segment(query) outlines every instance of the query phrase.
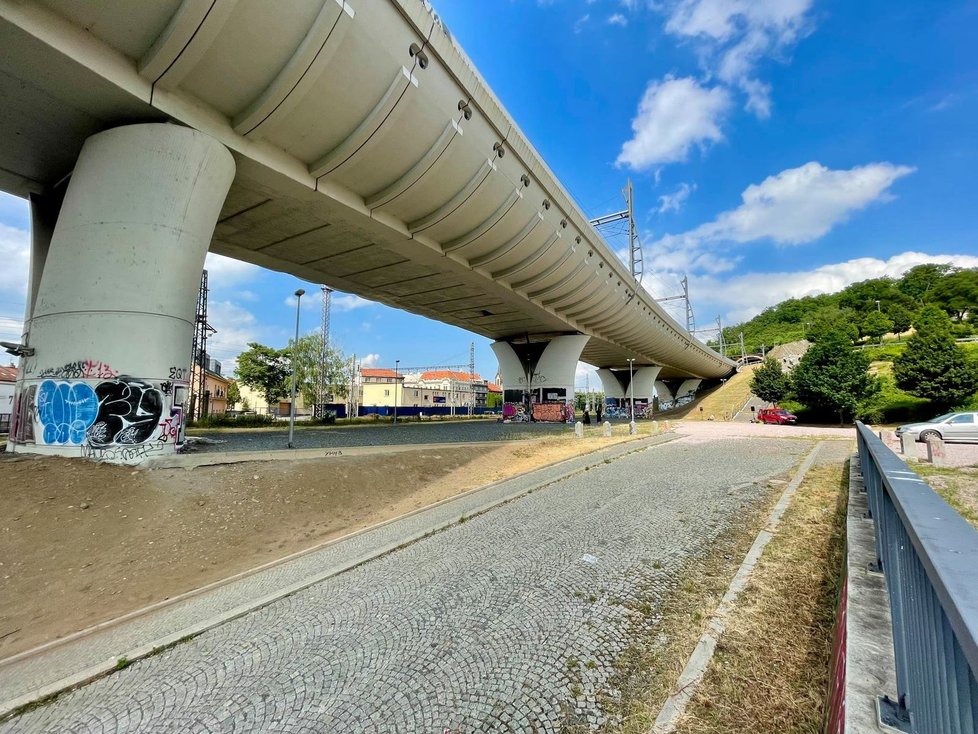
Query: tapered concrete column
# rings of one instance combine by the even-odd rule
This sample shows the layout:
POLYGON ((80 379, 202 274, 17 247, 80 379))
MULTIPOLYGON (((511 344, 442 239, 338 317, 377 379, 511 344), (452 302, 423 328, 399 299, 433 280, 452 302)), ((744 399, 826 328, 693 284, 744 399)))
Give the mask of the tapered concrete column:
POLYGON ((88 138, 79 156, 43 263, 32 262, 32 270, 41 269, 26 330, 25 344, 34 354, 22 359, 10 442, 12 451, 82 456, 121 463, 139 463, 147 458, 174 452, 183 435, 183 409, 188 393, 196 302, 203 263, 219 213, 236 168, 231 153, 214 139, 188 128, 164 124, 146 124, 116 128, 88 138))
POLYGON ((576 371, 578 360, 590 337, 582 335, 563 335, 544 341, 525 344, 497 341, 491 345, 499 363, 504 393, 504 417, 531 415, 538 420, 572 420, 576 371))
POLYGON ((682 382, 676 392, 676 400, 681 400, 687 397, 692 397, 698 389, 703 379, 690 378, 692 379, 687 379, 682 382))
POLYGON ((628 378, 627 370, 623 373, 620 371, 614 371, 608 368, 601 368, 596 371, 598 376, 601 381, 605 399, 624 400, 626 396, 626 390, 628 378))
POLYGON ((628 368, 614 370, 607 368, 597 370, 598 375, 601 380, 606 399, 611 399, 613 405, 625 406, 633 396, 637 406, 651 404, 658 374, 661 370, 661 366, 644 366, 633 369, 631 376, 631 382, 628 368))
POLYGON ((676 398, 669 386, 663 380, 656 380, 654 384, 656 394, 659 399, 660 403, 670 403, 676 398))
POLYGON ((628 395, 634 397, 636 404, 640 402, 651 405, 653 400, 656 378, 661 370, 661 366, 643 366, 634 371, 631 384, 628 395))

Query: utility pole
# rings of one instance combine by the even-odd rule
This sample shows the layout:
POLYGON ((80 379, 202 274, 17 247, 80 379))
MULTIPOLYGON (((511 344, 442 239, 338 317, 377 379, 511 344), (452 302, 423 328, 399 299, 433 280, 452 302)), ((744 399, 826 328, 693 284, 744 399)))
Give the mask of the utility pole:
POLYGON ((682 294, 655 299, 657 303, 678 300, 682 300, 685 302, 686 316, 686 322, 687 332, 691 334, 695 332, 694 316, 689 297, 688 278, 685 274, 680 282, 683 290, 682 294))
POLYGON ((739 335, 740 348, 741 352, 741 359, 744 363, 746 356, 744 340, 744 335, 742 330, 739 335))
POLYGON ((206 269, 202 273, 199 290, 195 319, 192 349, 192 360, 191 373, 188 377, 190 384, 190 395, 188 420, 198 419, 204 417, 208 411, 205 404, 207 357, 207 344, 208 336, 217 332, 208 322, 208 273, 206 269), (192 371, 195 365, 199 368, 196 374, 192 371))
POLYGON ((632 181, 628 178, 625 191, 627 204, 629 227, 629 247, 630 269, 632 277, 636 282, 640 282, 643 274, 643 263, 641 246, 637 236, 634 216, 633 193, 632 181))
POLYGON ((681 281, 683 292, 683 297, 685 301, 686 310, 687 332, 693 333, 695 327, 694 316, 689 296, 688 278, 685 274, 681 281))
POLYGON ((322 304, 319 363, 318 367, 316 404, 314 408, 314 415, 320 419, 325 417, 325 404, 329 402, 328 395, 329 386, 328 381, 330 338, 330 318, 332 289, 325 285, 321 285, 322 304))
POLYGON ((638 235, 634 217, 633 190, 632 181, 628 179, 623 193, 628 207, 624 210, 590 220, 590 224, 596 228, 610 223, 628 219, 629 252, 630 271, 634 280, 640 284, 643 273, 643 259, 640 239, 638 235))
POLYGON ((720 315, 718 315, 716 321, 718 330, 719 338, 720 351, 721 355, 726 356, 725 351, 725 344, 724 340, 723 329, 720 315))
POLYGON ((470 397, 468 414, 470 417, 474 415, 476 398, 475 385, 475 371, 474 348, 474 341, 470 342, 469 359, 469 379, 470 397))

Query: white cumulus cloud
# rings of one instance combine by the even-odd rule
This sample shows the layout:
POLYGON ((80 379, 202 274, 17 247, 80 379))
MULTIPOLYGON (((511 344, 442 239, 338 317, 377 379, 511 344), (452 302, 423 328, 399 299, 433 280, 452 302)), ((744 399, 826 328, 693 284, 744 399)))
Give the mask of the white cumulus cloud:
POLYGON ((379 364, 380 360, 380 355, 377 353, 371 353, 359 358, 359 360, 361 367, 375 367, 379 364))
POLYGON ((828 264, 806 271, 765 273, 755 272, 724 278, 711 275, 694 276, 690 278, 691 297, 709 307, 708 313, 725 312, 725 321, 729 323, 739 322, 753 317, 766 308, 789 298, 797 298, 837 292, 853 283, 880 277, 897 278, 914 266, 926 263, 945 263, 964 268, 978 268, 978 256, 954 254, 930 254, 908 250, 884 259, 866 257, 828 264))
POLYGON ((208 287, 214 289, 232 287, 254 279, 263 271, 259 266, 211 252, 207 252, 204 268, 208 270, 208 287))
POLYGON ((691 148, 719 142, 724 139, 721 124, 730 106, 729 92, 720 87, 706 88, 691 77, 676 78, 667 75, 663 80, 650 83, 646 89, 632 123, 633 137, 623 145, 616 163, 638 170, 646 170, 658 164, 683 161, 688 157, 691 148))
POLYGON ((608 17, 607 22, 610 25, 616 25, 622 27, 627 26, 628 22, 627 18, 620 13, 615 13, 608 17))
POLYGON ((800 244, 818 239, 855 212, 874 202, 887 199, 889 187, 900 178, 913 172, 915 168, 888 163, 874 163, 835 171, 815 161, 796 168, 788 169, 750 186, 743 192, 741 205, 718 215, 715 219, 683 234, 666 236, 655 244, 665 250, 692 249, 719 242, 745 242, 768 239, 780 244, 800 244))
POLYGON ((9 300, 16 295, 20 301, 26 297, 26 292, 30 255, 30 235, 28 231, 13 227, 0 223, 0 274, 0 292, 4 292, 5 300, 9 300))
POLYGON ((671 6, 665 26, 667 32, 680 37, 695 39, 703 44, 704 57, 709 61, 710 71, 725 83, 738 87, 747 95, 747 109, 763 119, 770 115, 770 86, 756 79, 754 75, 757 66, 764 57, 781 57, 803 36, 810 30, 812 23, 809 13, 813 0, 681 0, 671 6))
POLYGON ((255 341, 262 342, 267 332, 250 311, 231 301, 220 301, 210 300, 208 304, 208 321, 217 331, 208 337, 207 350, 210 355, 222 362, 222 373, 231 376, 236 368, 236 361, 239 353, 248 349, 248 343, 255 341))
POLYGON ((332 298, 332 308, 338 311, 349 311, 365 307, 376 305, 375 303, 356 295, 350 294, 334 294, 332 298))
POLYGON ((659 197, 659 206, 656 211, 661 214, 672 212, 678 212, 682 207, 689 196, 696 188, 695 184, 689 184, 684 182, 671 194, 666 194, 659 197))

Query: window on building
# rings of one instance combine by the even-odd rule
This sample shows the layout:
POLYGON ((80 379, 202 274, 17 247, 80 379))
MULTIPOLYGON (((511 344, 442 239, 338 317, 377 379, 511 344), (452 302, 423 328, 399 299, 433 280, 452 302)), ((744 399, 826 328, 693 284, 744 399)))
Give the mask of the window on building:
POLYGON ((390 395, 390 391, 389 389, 385 389, 384 392, 384 396, 387 397, 390 395))

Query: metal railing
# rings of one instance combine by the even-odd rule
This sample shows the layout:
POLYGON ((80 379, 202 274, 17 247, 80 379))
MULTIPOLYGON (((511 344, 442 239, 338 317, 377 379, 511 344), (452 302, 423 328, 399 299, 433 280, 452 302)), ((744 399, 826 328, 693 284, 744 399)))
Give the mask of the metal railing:
POLYGON ((978 532, 863 424, 857 422, 858 448, 864 486, 875 530, 876 569, 885 574, 891 613, 897 687, 896 716, 904 721, 900 727, 915 734, 974 734, 978 728, 978 532))

